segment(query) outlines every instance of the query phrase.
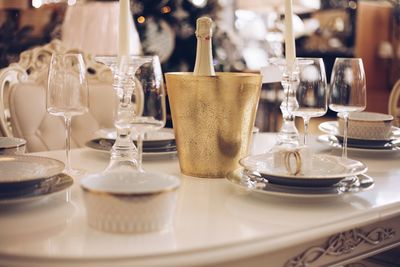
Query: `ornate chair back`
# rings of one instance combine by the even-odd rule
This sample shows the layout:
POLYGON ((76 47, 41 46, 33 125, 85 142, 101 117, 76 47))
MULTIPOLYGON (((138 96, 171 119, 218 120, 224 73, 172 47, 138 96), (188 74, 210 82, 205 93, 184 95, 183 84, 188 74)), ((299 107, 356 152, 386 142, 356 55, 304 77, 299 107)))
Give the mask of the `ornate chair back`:
MULTIPOLYGON (((59 40, 53 40, 51 43, 22 52, 20 56, 19 62, 11 64, 0 71, 0 131, 3 136, 16 136, 27 140, 27 151, 32 152, 59 149, 63 149, 65 144, 65 132, 62 117, 52 116, 46 112, 46 93, 48 69, 52 53, 57 52, 81 52, 76 50, 67 50, 59 40)), ((91 55, 82 53, 86 64, 89 89, 89 112, 81 116, 74 117, 72 121, 72 130, 71 143, 72 147, 81 147, 93 136, 95 131, 101 128, 108 128, 113 127, 113 121, 116 102, 116 97, 111 85, 112 75, 107 67, 94 61, 91 55)))
POLYGON ((390 94, 389 101, 388 109, 388 113, 392 115, 394 118, 394 125, 398 127, 400 127, 400 78, 395 84, 390 94))

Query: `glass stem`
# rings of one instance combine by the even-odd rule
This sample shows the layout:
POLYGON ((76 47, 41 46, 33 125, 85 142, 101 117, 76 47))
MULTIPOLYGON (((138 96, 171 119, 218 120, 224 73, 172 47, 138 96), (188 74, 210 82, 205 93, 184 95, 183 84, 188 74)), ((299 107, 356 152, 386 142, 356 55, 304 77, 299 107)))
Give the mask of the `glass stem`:
POLYGON ((143 150, 143 144, 144 134, 140 132, 137 136, 137 167, 138 171, 143 172, 142 164, 143 150))
POLYGON ((71 116, 67 115, 65 115, 64 118, 65 122, 66 138, 66 166, 65 168, 67 172, 71 170, 70 155, 70 147, 71 129, 71 116))
POLYGON ((307 143, 308 131, 310 118, 309 117, 305 117, 303 118, 304 124, 304 129, 303 144, 306 145, 307 145, 307 143))
POLYGON ((345 124, 344 127, 343 142, 342 159, 346 160, 347 158, 347 148, 348 130, 348 126, 349 122, 348 117, 349 117, 349 113, 345 112, 347 113, 343 113, 344 123, 345 124))

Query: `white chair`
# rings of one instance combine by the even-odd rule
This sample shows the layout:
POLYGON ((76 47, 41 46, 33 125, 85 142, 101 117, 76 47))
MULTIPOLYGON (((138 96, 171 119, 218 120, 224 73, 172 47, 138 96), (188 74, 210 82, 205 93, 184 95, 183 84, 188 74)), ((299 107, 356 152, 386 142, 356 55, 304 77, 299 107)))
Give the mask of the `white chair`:
MULTIPOLYGON (((55 40, 48 44, 21 53, 19 62, 11 64, 0 71, 0 131, 3 136, 16 136, 27 140, 27 151, 32 152, 59 149, 63 149, 65 145, 65 134, 63 118, 50 115, 46 111, 46 95, 47 77, 50 59, 53 52, 68 52, 59 40, 55 40)), ((89 89, 89 112, 81 116, 77 116, 72 119, 71 147, 82 147, 93 136, 95 131, 101 128, 108 128, 113 127, 114 113, 116 101, 116 97, 111 85, 112 75, 107 67, 94 61, 91 55, 83 54, 86 65, 89 89)), ((71 52, 80 52, 75 50, 67 50, 71 52)))
POLYGON ((394 125, 398 127, 400 127, 400 78, 395 84, 391 91, 389 99, 388 112, 390 114, 394 117, 394 125))

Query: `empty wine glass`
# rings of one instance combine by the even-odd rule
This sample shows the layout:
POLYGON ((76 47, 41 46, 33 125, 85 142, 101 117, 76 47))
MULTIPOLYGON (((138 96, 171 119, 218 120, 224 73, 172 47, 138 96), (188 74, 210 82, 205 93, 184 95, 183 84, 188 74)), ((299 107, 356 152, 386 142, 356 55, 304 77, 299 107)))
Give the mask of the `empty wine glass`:
POLYGON ((46 104, 47 112, 53 115, 64 117, 66 133, 66 163, 65 172, 72 175, 79 175, 81 171, 72 169, 70 161, 70 146, 71 124, 72 116, 81 115, 88 111, 88 90, 86 78, 86 70, 82 55, 77 53, 66 53, 64 54, 54 53, 51 58, 48 79, 48 84, 46 98, 46 104))
POLYGON ((362 59, 358 58, 337 58, 334 64, 331 79, 331 85, 329 101, 329 108, 334 111, 341 113, 343 117, 344 121, 343 145, 342 154, 342 159, 347 160, 347 143, 348 121, 349 113, 364 110, 366 106, 366 79, 362 59))
POLYGON ((324 115, 327 110, 327 86, 325 68, 322 58, 298 58, 299 84, 296 91, 296 97, 298 104, 298 108, 293 113, 295 116, 302 117, 304 124, 304 131, 303 142, 305 146, 307 144, 308 128, 310 119, 313 117, 319 117, 324 115))
POLYGON ((133 119, 130 124, 134 135, 136 135, 138 155, 137 156, 137 170, 144 173, 142 166, 143 145, 143 141, 146 133, 158 130, 165 126, 166 118, 166 112, 165 95, 163 77, 160 62, 157 56, 152 56, 151 61, 140 66, 136 72, 135 77, 136 77, 135 82, 136 84, 134 93, 132 98, 132 102, 135 108, 135 113, 133 119))

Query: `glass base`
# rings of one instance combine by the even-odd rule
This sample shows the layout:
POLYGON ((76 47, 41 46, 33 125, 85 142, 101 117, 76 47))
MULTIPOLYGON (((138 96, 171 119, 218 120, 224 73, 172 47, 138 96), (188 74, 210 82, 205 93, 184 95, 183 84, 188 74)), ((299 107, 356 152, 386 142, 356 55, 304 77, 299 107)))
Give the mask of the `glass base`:
POLYGON ((296 127, 295 126, 294 120, 285 120, 287 121, 283 121, 283 124, 281 129, 278 133, 277 140, 277 145, 281 146, 296 147, 300 146, 300 142, 299 133, 296 127))
POLYGON ((300 146, 299 138, 299 134, 294 132, 289 133, 280 131, 278 134, 277 139, 277 145, 281 146, 296 147, 300 146))
POLYGON ((111 171, 138 171, 137 167, 137 163, 136 160, 126 160, 128 159, 120 160, 115 160, 111 159, 108 165, 104 171, 106 172, 111 171))
POLYGON ((129 142, 130 144, 126 146, 117 145, 117 141, 114 145, 111 151, 111 156, 109 164, 105 170, 105 171, 124 170, 128 170, 137 171, 137 151, 129 137, 129 142))

